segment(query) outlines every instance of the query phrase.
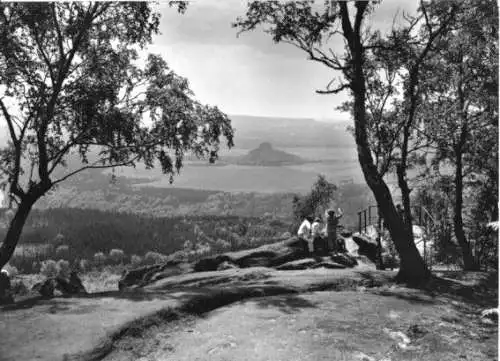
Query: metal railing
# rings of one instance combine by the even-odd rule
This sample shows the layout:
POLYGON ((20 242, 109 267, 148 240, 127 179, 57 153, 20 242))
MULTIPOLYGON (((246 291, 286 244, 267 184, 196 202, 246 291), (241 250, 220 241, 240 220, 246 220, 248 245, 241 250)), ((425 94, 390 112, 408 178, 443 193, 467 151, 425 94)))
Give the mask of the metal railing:
MULTIPOLYGON (((432 266, 433 261, 432 256, 432 249, 429 249, 427 242, 434 236, 435 221, 432 216, 426 208, 421 206, 412 208, 412 224, 415 225, 420 226, 424 231, 421 242, 423 242, 423 257, 424 261, 428 266, 432 266)), ((372 226, 376 228, 377 235, 388 235, 383 218, 378 211, 378 207, 374 205, 371 205, 366 208, 358 212, 358 233, 367 235, 369 227, 372 226)), ((376 239, 378 243, 381 239, 376 239)))

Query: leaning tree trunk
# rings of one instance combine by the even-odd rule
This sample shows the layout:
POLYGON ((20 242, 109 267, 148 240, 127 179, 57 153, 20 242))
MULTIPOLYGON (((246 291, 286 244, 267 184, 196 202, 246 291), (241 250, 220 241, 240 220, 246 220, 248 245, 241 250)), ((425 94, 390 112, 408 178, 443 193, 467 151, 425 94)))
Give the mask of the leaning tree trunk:
POLYGON ((11 221, 7 232, 0 247, 0 269, 4 267, 8 262, 11 258, 14 252, 17 245, 22 232, 24 226, 35 201, 30 199, 26 199, 21 201, 13 218, 11 221))
POLYGON ((366 92, 364 75, 362 67, 362 45, 359 37, 355 37, 352 50, 354 71, 351 86, 354 97, 354 108, 355 138, 357 146, 358 158, 366 181, 373 193, 400 258, 400 267, 397 279, 401 281, 416 282, 420 282, 425 280, 431 275, 415 245, 413 237, 412 230, 407 227, 396 210, 390 191, 374 163, 370 148, 368 141, 366 120, 365 97, 366 92))
POLYGON ((454 232, 462 252, 464 266, 464 270, 477 270, 479 265, 475 262, 469 242, 467 241, 464 229, 462 213, 463 209, 463 181, 462 158, 462 153, 457 148, 456 155, 455 184, 455 195, 454 218, 453 216, 454 224, 454 232))
POLYGON ((400 258, 400 269, 398 275, 398 279, 402 281, 418 282, 426 279, 431 275, 415 245, 413 237, 412 231, 403 221, 400 217, 394 205, 391 193, 385 182, 380 175, 373 161, 367 139, 366 126, 364 112, 364 96, 355 96, 354 108, 355 128, 355 132, 358 154, 358 158, 366 181, 375 196, 378 205, 400 258))

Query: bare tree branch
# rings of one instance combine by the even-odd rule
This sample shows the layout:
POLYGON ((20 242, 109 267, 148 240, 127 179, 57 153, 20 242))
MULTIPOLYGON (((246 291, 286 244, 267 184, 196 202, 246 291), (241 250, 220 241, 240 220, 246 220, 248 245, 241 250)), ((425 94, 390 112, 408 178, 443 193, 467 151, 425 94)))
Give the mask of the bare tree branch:
POLYGON ((17 149, 18 145, 18 139, 15 133, 14 127, 13 126, 13 122, 11 116, 8 111, 3 101, 0 98, 0 106, 2 110, 4 116, 7 122, 11 138, 17 149))
POLYGON ((329 85, 327 88, 327 90, 316 90, 316 93, 319 94, 336 94, 346 89, 350 89, 351 88, 349 84, 341 84, 341 85, 334 89, 328 89, 329 85))
POLYGON ((108 165, 98 165, 96 164, 102 163, 103 159, 98 160, 94 162, 90 165, 85 166, 78 169, 67 174, 61 178, 57 180, 52 182, 53 186, 64 181, 65 180, 74 175, 88 169, 101 169, 112 168, 122 166, 128 166, 133 165, 135 161, 139 159, 139 155, 138 155, 132 159, 119 163, 112 164, 108 165))

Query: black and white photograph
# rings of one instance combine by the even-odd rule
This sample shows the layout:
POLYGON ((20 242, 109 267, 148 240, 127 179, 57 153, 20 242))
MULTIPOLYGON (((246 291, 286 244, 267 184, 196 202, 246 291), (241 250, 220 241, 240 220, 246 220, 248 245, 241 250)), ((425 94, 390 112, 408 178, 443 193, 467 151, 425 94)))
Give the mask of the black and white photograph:
POLYGON ((493 0, 409 0, 345 1, 321 0, 59 1, 0 1, 0 361, 498 361, 499 125, 499 4, 493 0))

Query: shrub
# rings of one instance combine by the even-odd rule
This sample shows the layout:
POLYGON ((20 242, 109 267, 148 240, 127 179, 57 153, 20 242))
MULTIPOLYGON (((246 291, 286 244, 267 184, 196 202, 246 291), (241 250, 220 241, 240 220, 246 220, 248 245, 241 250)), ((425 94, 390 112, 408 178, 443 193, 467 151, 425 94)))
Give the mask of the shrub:
POLYGON ((55 252, 57 257, 62 258, 67 258, 69 255, 69 246, 67 245, 61 245, 57 247, 55 252))
POLYGON ((30 293, 26 285, 20 280, 16 282, 13 282, 11 287, 12 291, 13 294, 19 296, 24 296, 30 293))
POLYGON ((109 252, 109 256, 112 261, 117 264, 119 264, 123 263, 125 256, 125 254, 123 250, 119 249, 113 249, 109 252))
POLYGON ((215 243, 213 247, 216 251, 223 251, 228 249, 231 247, 231 243, 226 241, 222 239, 218 239, 215 243))
POLYGON ((57 270, 57 276, 64 278, 69 278, 71 270, 69 261, 61 259, 59 260, 58 261, 56 266, 57 270))
POLYGON ((291 233, 289 232, 284 232, 280 237, 281 239, 286 240, 292 237, 291 233))
POLYGON ((166 260, 167 257, 166 256, 162 254, 157 252, 156 252, 151 251, 147 252, 144 258, 145 263, 150 264, 155 264, 160 263, 166 260))
POLYGON ((186 240, 183 245, 183 248, 186 250, 192 250, 193 248, 193 244, 190 240, 186 240))
POLYGON ((81 272, 88 272, 90 269, 90 263, 87 259, 83 259, 79 261, 79 268, 81 272))
POLYGON ((7 271, 9 275, 10 278, 14 277, 19 273, 17 268, 14 266, 7 264, 6 264, 3 269, 7 271))
POLYGON ((182 262, 187 260, 188 259, 188 255, 186 251, 180 250, 181 251, 177 251, 171 255, 172 260, 177 261, 178 261, 182 262))
POLYGON ((40 273, 47 277, 54 277, 56 276, 58 272, 57 268, 57 264, 54 260, 50 259, 49 260, 43 261, 41 267, 40 273))
POLYGON ((104 253, 102 252, 98 252, 94 254, 93 258, 94 262, 97 266, 101 266, 104 265, 107 259, 104 253))
POLYGON ((133 254, 131 257, 131 265, 135 267, 139 266, 143 261, 143 260, 140 256, 133 254))
POLYGON ((41 263, 38 261, 34 261, 33 263, 32 261, 31 272, 35 273, 39 273, 41 268, 41 263))

